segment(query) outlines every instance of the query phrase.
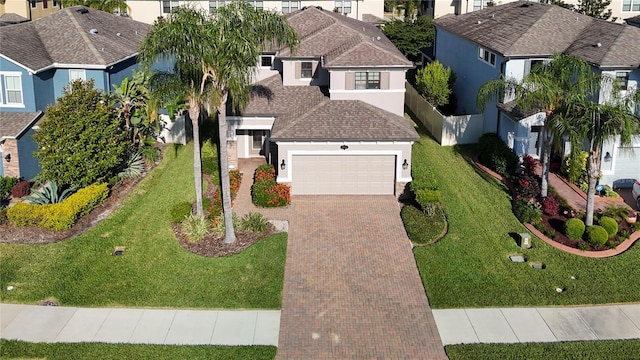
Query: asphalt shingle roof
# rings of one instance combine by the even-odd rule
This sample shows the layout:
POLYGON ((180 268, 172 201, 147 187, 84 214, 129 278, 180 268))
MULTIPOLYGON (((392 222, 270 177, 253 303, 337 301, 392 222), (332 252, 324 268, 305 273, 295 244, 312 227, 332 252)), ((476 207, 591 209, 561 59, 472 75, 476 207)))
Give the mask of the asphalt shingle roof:
POLYGON ((307 7, 287 15, 288 20, 299 36, 301 41, 296 52, 292 54, 289 48, 282 49, 279 53, 279 57, 324 57, 324 68, 347 66, 358 67, 387 66, 400 66, 410 68, 414 65, 394 46, 374 24, 363 22, 329 11, 313 7, 307 7))
POLYGON ((447 16, 434 20, 436 26, 461 36, 475 43, 509 57, 548 56, 558 53, 566 53, 576 55, 597 66, 613 68, 640 68, 640 28, 597 19, 568 10, 559 6, 525 1, 517 1, 457 16, 447 16))
POLYGON ((63 9, 45 17, 26 23, 13 25, 0 28, 0 53, 10 59, 36 72, 54 64, 66 64, 107 66, 127 58, 137 53, 139 45, 151 26, 128 18, 78 6, 63 9), (98 32, 92 34, 92 28, 98 32))
POLYGON ((43 112, 0 112, 0 139, 9 138, 16 138, 20 136, 37 121, 43 116, 43 112))

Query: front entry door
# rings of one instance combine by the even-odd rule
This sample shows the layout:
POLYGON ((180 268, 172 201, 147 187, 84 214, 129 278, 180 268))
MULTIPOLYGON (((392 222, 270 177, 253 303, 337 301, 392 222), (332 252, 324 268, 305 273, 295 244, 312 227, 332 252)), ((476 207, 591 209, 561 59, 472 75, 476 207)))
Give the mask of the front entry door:
POLYGON ((252 157, 261 155, 264 156, 265 154, 265 141, 268 135, 268 130, 250 130, 249 133, 250 136, 249 153, 252 157))
POLYGON ((539 158, 542 152, 542 138, 543 126, 532 126, 529 133, 528 140, 528 146, 527 153, 535 158, 539 158))

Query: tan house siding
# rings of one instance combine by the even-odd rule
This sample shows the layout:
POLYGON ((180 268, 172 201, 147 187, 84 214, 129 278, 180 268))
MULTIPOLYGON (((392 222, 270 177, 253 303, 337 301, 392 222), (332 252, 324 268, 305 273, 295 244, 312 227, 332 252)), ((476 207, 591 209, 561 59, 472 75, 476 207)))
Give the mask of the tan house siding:
POLYGON ((3 154, 3 158, 0 160, 4 162, 3 164, 4 168, 4 176, 9 177, 20 177, 20 172, 18 150, 18 139, 6 139, 4 142, 3 154), (12 156, 8 163, 4 158, 4 156, 8 155, 12 156))

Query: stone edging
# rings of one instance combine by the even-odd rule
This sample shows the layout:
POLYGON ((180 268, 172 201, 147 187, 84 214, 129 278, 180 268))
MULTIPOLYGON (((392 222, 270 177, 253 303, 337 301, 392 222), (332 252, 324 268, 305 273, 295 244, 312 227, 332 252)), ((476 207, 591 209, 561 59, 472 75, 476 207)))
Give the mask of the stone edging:
MULTIPOLYGON (((550 239, 540 232, 531 224, 522 224, 536 236, 546 243, 558 249, 569 253, 575 255, 592 258, 603 258, 618 255, 630 248, 632 244, 640 238, 640 231, 636 231, 626 240, 613 249, 598 251, 588 251, 570 247, 550 239)), ((478 162, 476 157, 471 161, 476 167, 503 183, 513 191, 511 184, 500 175, 478 162)))

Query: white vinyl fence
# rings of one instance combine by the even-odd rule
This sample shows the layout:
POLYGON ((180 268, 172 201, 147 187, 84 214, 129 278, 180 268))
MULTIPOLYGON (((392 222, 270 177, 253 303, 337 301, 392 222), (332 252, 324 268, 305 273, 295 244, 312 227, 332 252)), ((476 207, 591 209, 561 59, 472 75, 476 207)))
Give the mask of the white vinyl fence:
POLYGON ((476 143, 483 132, 483 114, 448 116, 444 116, 432 105, 423 98, 415 89, 412 85, 406 82, 405 103, 422 124, 434 137, 442 146, 450 146, 458 144, 463 144, 476 143))

